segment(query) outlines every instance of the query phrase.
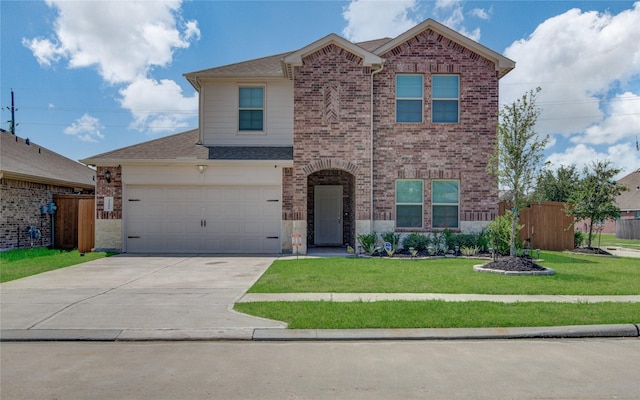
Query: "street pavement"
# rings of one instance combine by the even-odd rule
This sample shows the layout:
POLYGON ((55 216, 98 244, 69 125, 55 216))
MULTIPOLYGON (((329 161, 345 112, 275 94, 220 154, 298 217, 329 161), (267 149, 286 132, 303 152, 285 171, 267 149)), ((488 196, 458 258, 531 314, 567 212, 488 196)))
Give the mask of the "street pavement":
POLYGON ((418 300, 471 301, 475 300, 508 302, 525 301, 595 302, 604 301, 640 302, 640 296, 498 296, 455 294, 341 294, 319 293, 271 295, 245 293, 277 257, 273 256, 210 256, 186 255, 162 256, 122 254, 0 284, 0 341, 89 340, 106 341, 201 340, 330 340, 518 338, 611 337, 638 337, 640 332, 637 324, 532 328, 433 329, 303 330, 288 330, 285 323, 242 314, 233 310, 234 303, 244 301, 294 301, 309 300, 342 301, 418 300))

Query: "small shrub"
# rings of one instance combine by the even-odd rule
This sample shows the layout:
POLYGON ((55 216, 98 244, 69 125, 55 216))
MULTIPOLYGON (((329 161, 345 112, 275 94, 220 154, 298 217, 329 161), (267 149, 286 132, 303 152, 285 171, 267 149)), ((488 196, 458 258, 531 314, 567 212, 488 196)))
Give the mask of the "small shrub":
MULTIPOLYGON (((512 227, 512 215, 510 211, 508 211, 503 215, 498 217, 489 224, 489 230, 490 244, 497 253, 501 255, 506 255, 510 254, 510 239, 512 227)), ((518 237, 516 237, 516 248, 523 248, 518 237)), ((518 226, 516 231, 519 231, 523 226, 518 226)))
POLYGON ((397 234, 393 232, 386 232, 381 234, 381 236, 384 242, 388 242, 392 245, 390 250, 385 249, 387 255, 391 257, 397 250, 399 246, 400 238, 400 234, 397 234))
POLYGON ((377 233, 373 232, 369 234, 361 234, 357 236, 358 241, 362 248, 368 255, 372 255, 376 253, 380 248, 377 244, 377 233))
POLYGON ((406 235, 402 241, 402 245, 403 249, 408 250, 412 247, 417 251, 422 251, 427 250, 429 243, 429 238, 422 234, 415 232, 406 235))
POLYGON ((585 234, 581 231, 575 231, 574 234, 574 248, 578 248, 583 246, 585 239, 585 234))
POLYGON ((477 246, 470 247, 468 246, 464 246, 460 248, 461 253, 465 256, 471 257, 477 255, 479 252, 479 247, 477 246))

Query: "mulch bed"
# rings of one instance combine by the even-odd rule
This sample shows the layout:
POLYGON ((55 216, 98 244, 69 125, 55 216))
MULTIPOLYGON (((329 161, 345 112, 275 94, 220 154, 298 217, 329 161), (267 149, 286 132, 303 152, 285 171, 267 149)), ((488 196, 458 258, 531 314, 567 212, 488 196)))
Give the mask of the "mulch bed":
POLYGON ((612 256, 612 254, 600 248, 596 247, 584 247, 580 248, 577 248, 572 250, 572 252, 577 253, 583 254, 600 255, 607 255, 612 256))
POLYGON ((547 271, 547 269, 537 264, 532 260, 528 258, 520 257, 502 257, 498 259, 482 266, 486 269, 519 272, 547 271))

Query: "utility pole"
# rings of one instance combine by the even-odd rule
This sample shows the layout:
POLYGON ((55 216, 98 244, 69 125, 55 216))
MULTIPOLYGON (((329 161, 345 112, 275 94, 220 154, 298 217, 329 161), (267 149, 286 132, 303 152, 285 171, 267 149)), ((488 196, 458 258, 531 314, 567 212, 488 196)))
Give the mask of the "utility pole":
POLYGON ((9 122, 9 130, 14 136, 15 134, 15 128, 17 124, 15 122, 15 111, 18 111, 15 107, 14 100, 14 92, 12 88, 11 90, 11 107, 7 107, 11 112, 11 120, 7 122, 9 122))

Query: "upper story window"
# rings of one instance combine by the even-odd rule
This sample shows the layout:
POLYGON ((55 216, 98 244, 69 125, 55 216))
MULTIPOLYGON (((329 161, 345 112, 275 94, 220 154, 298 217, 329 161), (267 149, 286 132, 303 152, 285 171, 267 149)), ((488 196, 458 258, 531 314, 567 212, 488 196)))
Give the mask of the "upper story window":
POLYGON ((433 228, 459 228, 459 208, 460 186, 460 182, 456 180, 434 180, 432 183, 432 224, 433 228))
POLYGON ((396 180, 396 227, 401 228, 423 228, 423 180, 409 179, 396 180))
POLYGON ((432 75, 432 123, 459 123, 459 75, 432 75))
POLYGON ((264 128, 264 87, 239 87, 239 131, 262 131, 264 128))
POLYGON ((423 121, 423 75, 396 75, 396 122, 414 123, 423 121))

